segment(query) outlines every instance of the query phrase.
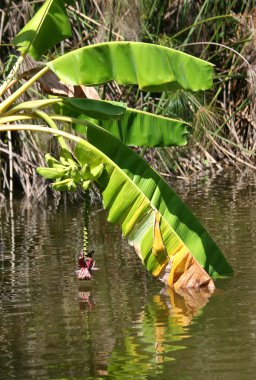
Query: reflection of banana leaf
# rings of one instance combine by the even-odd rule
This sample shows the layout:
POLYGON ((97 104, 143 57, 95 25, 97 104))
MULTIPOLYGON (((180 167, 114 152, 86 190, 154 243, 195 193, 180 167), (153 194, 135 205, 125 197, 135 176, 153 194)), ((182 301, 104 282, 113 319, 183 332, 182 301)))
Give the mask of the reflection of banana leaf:
POLYGON ((172 352, 186 348, 186 346, 177 343, 189 337, 187 330, 187 326, 192 323, 192 318, 202 314, 202 310, 212 293, 207 289, 197 289, 183 290, 179 294, 169 288, 160 294, 153 296, 152 302, 149 303, 146 310, 142 311, 134 322, 134 329, 124 331, 125 335, 124 340, 116 345, 111 355, 107 371, 108 375, 114 379, 130 379, 136 372, 136 379, 146 379, 152 372, 160 374, 163 363, 174 360, 172 352))
POLYGON ((184 327, 190 324, 193 318, 201 315, 202 309, 207 303, 209 298, 212 294, 212 290, 207 288, 203 288, 193 289, 192 288, 186 289, 179 289, 174 291, 171 287, 166 288, 167 295, 167 299, 170 299, 171 311, 171 318, 175 320, 175 324, 184 327))

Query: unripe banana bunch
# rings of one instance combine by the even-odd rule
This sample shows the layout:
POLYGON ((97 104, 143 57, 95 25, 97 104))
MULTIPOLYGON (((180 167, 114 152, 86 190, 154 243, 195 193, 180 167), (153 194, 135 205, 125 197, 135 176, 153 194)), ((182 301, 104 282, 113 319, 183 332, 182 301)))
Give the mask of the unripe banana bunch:
POLYGON ((82 166, 75 160, 70 152, 67 151, 63 152, 63 150, 59 161, 55 158, 49 154, 45 154, 45 160, 48 166, 49 167, 38 167, 36 170, 38 174, 47 179, 55 180, 52 184, 52 188, 59 191, 75 191, 77 188, 77 186, 81 186, 83 190, 88 190, 92 182, 97 180, 101 175, 104 168, 103 164, 93 167, 87 163, 82 166))

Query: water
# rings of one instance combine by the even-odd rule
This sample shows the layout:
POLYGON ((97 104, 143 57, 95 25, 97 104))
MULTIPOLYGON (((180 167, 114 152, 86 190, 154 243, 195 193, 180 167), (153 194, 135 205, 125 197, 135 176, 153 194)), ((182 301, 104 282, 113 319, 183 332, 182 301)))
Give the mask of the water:
POLYGON ((91 282, 79 282, 74 275, 75 257, 82 245, 82 206, 77 204, 55 207, 54 204, 43 205, 30 205, 18 200, 14 201, 14 218, 11 219, 8 205, 0 207, 0 263, 1 267, 0 312, 0 379, 139 379, 180 379, 241 380, 254 378, 256 369, 256 253, 256 188, 255 177, 220 173, 214 180, 201 179, 190 185, 178 181, 173 185, 206 226, 225 253, 235 272, 233 278, 217 281, 215 293, 211 296, 206 292, 186 292, 178 294, 163 288, 162 284, 148 275, 133 251, 122 238, 118 228, 106 223, 106 214, 95 207, 91 216, 91 241, 96 253, 97 264, 100 268, 91 282))

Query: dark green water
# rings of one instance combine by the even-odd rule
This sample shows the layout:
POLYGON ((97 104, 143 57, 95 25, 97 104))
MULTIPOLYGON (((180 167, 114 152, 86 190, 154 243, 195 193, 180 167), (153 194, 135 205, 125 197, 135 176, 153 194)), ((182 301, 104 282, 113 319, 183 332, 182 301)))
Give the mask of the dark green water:
POLYGON ((30 205, 20 201, 14 201, 14 218, 11 219, 8 204, 0 207, 0 260, 1 269, 0 310, 0 379, 135 379, 179 379, 242 380, 255 378, 256 362, 256 190, 255 176, 227 175, 221 173, 212 181, 200 180, 188 186, 183 182, 173 184, 178 192, 205 224, 225 253, 235 272, 234 277, 216 282, 217 289, 213 295, 195 292, 176 294, 163 288, 161 283, 149 277, 133 251, 122 238, 118 229, 106 223, 105 212, 94 210, 91 219, 91 237, 96 253, 97 264, 100 268, 91 282, 79 282, 74 275, 76 255, 82 247, 82 205, 54 206, 30 205))

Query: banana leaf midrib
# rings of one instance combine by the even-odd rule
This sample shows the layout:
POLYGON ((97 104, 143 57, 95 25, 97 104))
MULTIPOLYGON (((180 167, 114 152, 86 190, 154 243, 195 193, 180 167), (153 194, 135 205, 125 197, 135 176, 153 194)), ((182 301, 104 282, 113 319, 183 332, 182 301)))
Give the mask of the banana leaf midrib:
POLYGON ((64 104, 70 102, 72 105, 72 101, 77 99, 81 101, 84 100, 88 100, 98 102, 99 104, 103 103, 113 105, 119 107, 122 112, 120 110, 120 115, 118 115, 118 118, 122 118, 123 114, 127 111, 144 115, 149 115, 156 118, 160 119, 173 121, 182 123, 182 124, 190 126, 190 123, 184 120, 153 113, 146 111, 138 109, 134 109, 126 106, 117 104, 117 102, 90 99, 76 98, 68 98, 56 97, 58 98, 49 99, 35 100, 23 102, 13 106, 9 111, 5 113, 5 117, 19 111, 27 110, 31 111, 30 110, 34 108, 37 109, 45 108, 55 104, 63 102, 64 104))
POLYGON ((181 123, 189 126, 190 124, 190 123, 182 119, 174 118, 158 114, 153 113, 138 109, 135 109, 128 107, 127 106, 126 110, 132 113, 132 112, 145 115, 151 115, 156 117, 157 118, 165 120, 170 120, 176 122, 181 122, 181 123))

